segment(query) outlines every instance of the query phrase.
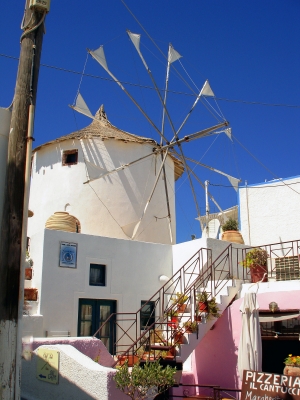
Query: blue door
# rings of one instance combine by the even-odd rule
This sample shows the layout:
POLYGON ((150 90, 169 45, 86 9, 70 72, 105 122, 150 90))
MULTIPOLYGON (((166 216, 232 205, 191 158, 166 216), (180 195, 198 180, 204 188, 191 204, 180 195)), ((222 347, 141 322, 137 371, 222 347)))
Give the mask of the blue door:
MULTIPOLYGON (((79 299, 78 329, 78 336, 93 336, 99 328, 106 320, 111 314, 116 312, 116 300, 83 299, 79 299)), ((115 352, 114 344, 116 336, 115 317, 110 320, 109 324, 106 324, 96 336, 98 338, 104 343, 108 350, 112 356, 115 352)))

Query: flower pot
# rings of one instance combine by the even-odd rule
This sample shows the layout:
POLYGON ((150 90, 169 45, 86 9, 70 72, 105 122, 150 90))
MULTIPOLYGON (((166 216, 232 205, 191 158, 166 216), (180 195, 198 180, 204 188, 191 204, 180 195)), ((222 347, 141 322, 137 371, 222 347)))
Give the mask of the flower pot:
POLYGON ((300 376, 300 366, 298 366, 286 365, 283 371, 284 376, 285 375, 292 376, 300 376))
POLYGON ((171 317, 167 324, 169 324, 167 325, 173 328, 176 328, 178 325, 178 317, 176 316, 172 316, 174 317, 171 317))
POLYGON ((24 291, 24 300, 29 301, 37 301, 38 293, 38 289, 36 288, 25 288, 24 291))
POLYGON ((185 304, 178 304, 178 305, 177 309, 178 313, 184 313, 186 310, 187 305, 185 304))
POLYGON ((229 230, 224 232, 223 232, 222 236, 222 240, 235 243, 244 244, 244 241, 242 236, 240 232, 239 231, 229 230))
POLYGON ((182 332, 177 332, 176 334, 175 332, 174 339, 174 343, 177 344, 183 344, 184 336, 182 332))
POLYGON ((198 305, 199 311, 202 312, 208 312, 208 303, 206 302, 199 302, 198 305))
POLYGON ((126 360, 128 360, 128 366, 131 367, 135 364, 139 362, 139 357, 135 355, 126 355, 124 356, 118 356, 119 365, 122 366, 124 365, 126 360))
POLYGON ((32 268, 25 268, 25 280, 32 280, 32 270, 33 272, 32 268))
POLYGON ((256 283, 262 280, 263 279, 263 282, 267 282, 268 280, 267 274, 264 279, 263 278, 264 274, 267 273, 267 266, 263 266, 256 264, 252 266, 251 266, 250 270, 251 280, 252 283, 256 283))
POLYGON ((200 322, 201 322, 201 315, 195 315, 194 318, 195 321, 200 322))

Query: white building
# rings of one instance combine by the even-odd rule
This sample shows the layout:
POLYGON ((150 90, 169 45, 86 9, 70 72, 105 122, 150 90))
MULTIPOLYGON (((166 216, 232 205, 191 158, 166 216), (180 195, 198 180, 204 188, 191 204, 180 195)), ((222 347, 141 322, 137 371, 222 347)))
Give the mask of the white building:
MULTIPOLYGON (((125 313, 116 317, 119 324, 128 334, 132 343, 143 331, 143 312, 136 312, 156 293, 144 314, 149 321, 152 306, 157 318, 165 314, 173 293, 186 291, 189 298, 189 313, 181 318, 194 318, 196 291, 213 286, 212 293, 216 295, 223 318, 198 325, 198 335, 186 336, 186 341, 179 350, 178 357, 185 361, 183 383, 214 384, 226 387, 239 387, 241 379, 236 369, 236 354, 241 326, 239 311, 240 298, 249 288, 247 272, 240 264, 247 247, 269 243, 280 243, 268 248, 271 255, 268 270, 271 280, 259 286, 259 301, 265 312, 270 302, 278 302, 280 312, 294 314, 300 306, 299 271, 299 247, 295 241, 281 246, 281 242, 298 239, 299 214, 298 195, 290 189, 300 187, 300 178, 293 178, 282 181, 250 186, 239 189, 240 225, 246 245, 235 245, 215 239, 205 238, 175 245, 175 201, 170 199, 172 236, 169 232, 164 183, 160 178, 152 200, 133 240, 132 233, 141 216, 156 177, 161 158, 154 155, 131 167, 85 184, 86 180, 99 174, 99 168, 105 173, 148 154, 158 145, 153 141, 121 131, 108 122, 104 113, 101 109, 96 116, 99 121, 95 121, 88 127, 39 147, 34 151, 30 205, 35 216, 29 220, 30 253, 34 263, 32 280, 25 281, 25 286, 38 289, 38 301, 29 302, 29 315, 23 317, 23 334, 37 336, 91 336, 112 313, 125 313), (81 233, 45 229, 46 220, 55 212, 64 210, 75 216, 81 224, 81 233), (70 264, 61 259, 65 251, 71 251, 70 264), (170 287, 160 288, 173 276, 170 287), (130 321, 134 321, 134 332, 129 330, 130 321), (288 292, 293 292, 293 297, 288 299, 288 292)), ((183 173, 182 165, 171 155, 167 161, 166 173, 169 192, 173 193, 175 179, 183 173)), ((115 319, 100 332, 99 337, 113 355, 115 342, 120 335, 114 323, 115 319)), ((276 355, 276 346, 284 353, 283 340, 280 346, 268 337, 265 344, 272 341, 272 347, 268 347, 270 354, 276 355)), ((288 322, 283 321, 282 332, 292 332, 295 346, 295 335, 288 322)), ((43 388, 33 375, 26 385, 32 390, 32 384, 43 388)), ((66 378, 74 373, 67 367, 66 378)), ((107 380, 106 387, 115 385, 107 380)))
MULTIPOLYGON (((153 188, 161 162, 160 154, 153 154, 153 150, 159 147, 154 140, 130 134, 110 125, 102 106, 97 113, 93 122, 85 128, 35 148, 33 157, 30 199, 30 208, 36 216, 29 221, 28 232, 29 237, 44 229, 46 220, 56 211, 67 211, 78 219, 81 225, 81 232, 86 234, 125 239, 131 238, 135 228, 143 213, 145 206, 153 188), (98 179, 92 179, 140 158, 139 162, 98 179)), ((169 198, 171 229, 170 235, 167 203, 166 198, 165 183, 161 175, 146 212, 142 219, 135 236, 136 240, 149 242, 171 244, 176 242, 174 181, 181 176, 183 169, 182 164, 171 154, 166 161, 166 182, 169 198)))
POLYGON ((299 199, 300 187, 300 176, 296 177, 274 180, 258 184, 254 184, 239 188, 239 201, 240 223, 241 230, 245 243, 253 246, 271 243, 277 243, 292 240, 298 240, 300 236, 300 203, 299 199))

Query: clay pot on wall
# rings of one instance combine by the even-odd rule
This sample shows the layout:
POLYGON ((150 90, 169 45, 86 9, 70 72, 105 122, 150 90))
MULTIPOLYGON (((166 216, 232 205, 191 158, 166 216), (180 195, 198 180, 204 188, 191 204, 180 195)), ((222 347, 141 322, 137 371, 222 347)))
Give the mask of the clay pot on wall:
POLYGON ((222 240, 234 243, 243 244, 244 244, 244 241, 242 236, 240 232, 238 231, 233 230, 230 230, 223 232, 222 236, 222 240))
POLYGON ((300 376, 300 367, 298 366, 286 365, 283 371, 284 376, 285 375, 292 376, 300 376))
POLYGON ((45 225, 46 229, 58 230, 70 232, 75 232, 80 233, 81 229, 80 223, 77 219, 77 218, 71 215, 67 212, 55 212, 53 215, 48 218, 45 225))
POLYGON ((33 273, 32 275, 33 269, 31 268, 25 268, 25 280, 32 280, 32 277, 33 273))
POLYGON ((268 281, 267 270, 267 266, 263 266, 256 264, 252 266, 251 266, 250 270, 251 280, 252 283, 256 283, 262 280, 263 279, 263 282, 267 282, 268 281), (263 278, 264 274, 266 274, 264 278, 264 280, 263 278))
POLYGON ((38 295, 38 289, 36 288, 24 288, 24 300, 27 301, 37 301, 38 295))
POLYGON ((242 236, 238 229, 239 229, 238 219, 230 218, 222 225, 222 230, 223 232, 222 236, 222 240, 235 243, 244 244, 244 241, 242 236))

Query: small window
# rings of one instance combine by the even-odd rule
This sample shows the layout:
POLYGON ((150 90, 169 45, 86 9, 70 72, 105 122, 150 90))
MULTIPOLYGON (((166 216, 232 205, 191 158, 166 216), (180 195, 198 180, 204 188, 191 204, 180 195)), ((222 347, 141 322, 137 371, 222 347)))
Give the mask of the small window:
POLYGON ((105 286, 106 284, 106 265, 98 264, 90 264, 90 268, 89 285, 94 286, 105 286))
POLYGON ((154 301, 141 301, 141 305, 140 322, 140 327, 141 329, 145 329, 150 326, 155 322, 155 316, 154 301))
POLYGON ((78 160, 78 149, 73 149, 75 150, 69 150, 63 151, 62 158, 62 165, 64 166, 69 165, 73 165, 77 164, 78 160))

